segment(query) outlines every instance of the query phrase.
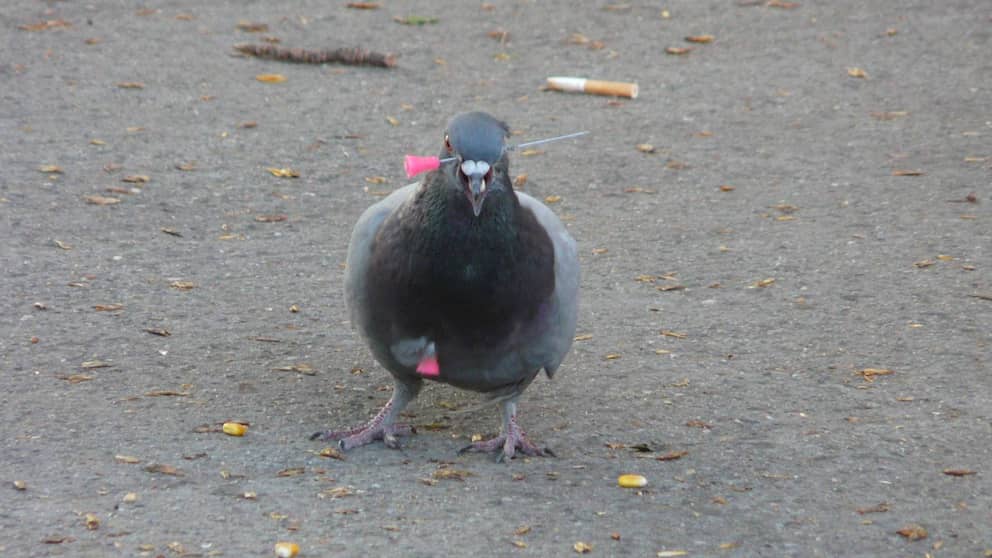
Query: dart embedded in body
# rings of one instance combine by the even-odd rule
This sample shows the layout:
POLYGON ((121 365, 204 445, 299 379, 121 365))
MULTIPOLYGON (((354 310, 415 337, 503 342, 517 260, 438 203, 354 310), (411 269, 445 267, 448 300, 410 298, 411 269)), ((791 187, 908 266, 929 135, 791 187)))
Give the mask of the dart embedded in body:
MULTIPOLYGON (((408 178, 412 178, 418 174, 436 169, 440 167, 441 163, 451 162, 455 160, 455 156, 442 159, 434 156, 424 156, 406 155, 404 159, 404 168, 408 178)), ((511 150, 529 147, 550 142, 577 137, 588 134, 588 131, 581 131, 560 136, 527 142, 506 148, 511 150)))

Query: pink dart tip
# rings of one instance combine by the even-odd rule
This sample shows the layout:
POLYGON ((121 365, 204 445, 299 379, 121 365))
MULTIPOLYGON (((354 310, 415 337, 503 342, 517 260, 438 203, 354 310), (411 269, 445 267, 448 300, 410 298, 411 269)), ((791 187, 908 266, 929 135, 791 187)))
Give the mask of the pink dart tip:
POLYGON ((440 166, 440 161, 438 157, 430 156, 426 157, 410 155, 406 155, 404 161, 404 168, 408 178, 411 178, 420 173, 436 169, 440 166))
POLYGON ((426 356, 418 363, 416 371, 423 376, 434 377, 440 376, 439 365, 436 356, 432 355, 426 356))

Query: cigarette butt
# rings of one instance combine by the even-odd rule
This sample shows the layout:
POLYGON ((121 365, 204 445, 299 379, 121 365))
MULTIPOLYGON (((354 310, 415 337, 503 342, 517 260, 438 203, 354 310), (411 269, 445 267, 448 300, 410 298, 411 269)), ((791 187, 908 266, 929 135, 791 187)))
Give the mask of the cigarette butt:
POLYGON ((548 88, 556 90, 610 96, 618 96, 632 98, 637 98, 639 91, 637 83, 607 81, 570 77, 548 77, 547 82, 548 88))

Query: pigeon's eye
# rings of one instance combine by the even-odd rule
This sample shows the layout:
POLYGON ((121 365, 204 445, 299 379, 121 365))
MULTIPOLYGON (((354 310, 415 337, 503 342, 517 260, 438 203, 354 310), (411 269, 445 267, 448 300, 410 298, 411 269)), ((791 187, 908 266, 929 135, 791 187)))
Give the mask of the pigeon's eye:
POLYGON ((444 139, 444 142, 446 150, 450 153, 454 150, 453 149, 448 136, 446 135, 444 139))

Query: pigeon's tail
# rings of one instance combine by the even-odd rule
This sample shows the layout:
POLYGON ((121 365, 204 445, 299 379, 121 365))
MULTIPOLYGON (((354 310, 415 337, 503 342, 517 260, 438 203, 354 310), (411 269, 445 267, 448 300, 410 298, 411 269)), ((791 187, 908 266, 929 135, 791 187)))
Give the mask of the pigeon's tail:
POLYGON ((459 415, 473 413, 488 408, 492 406, 501 405, 506 402, 519 397, 523 392, 535 379, 539 371, 538 370, 522 379, 516 383, 488 393, 485 400, 469 407, 452 411, 450 413, 459 415))
POLYGON ((463 415, 477 412, 493 406, 499 405, 519 395, 520 391, 515 390, 513 391, 507 392, 488 397, 481 402, 463 409, 454 410, 449 412, 449 414, 456 415, 463 415))

